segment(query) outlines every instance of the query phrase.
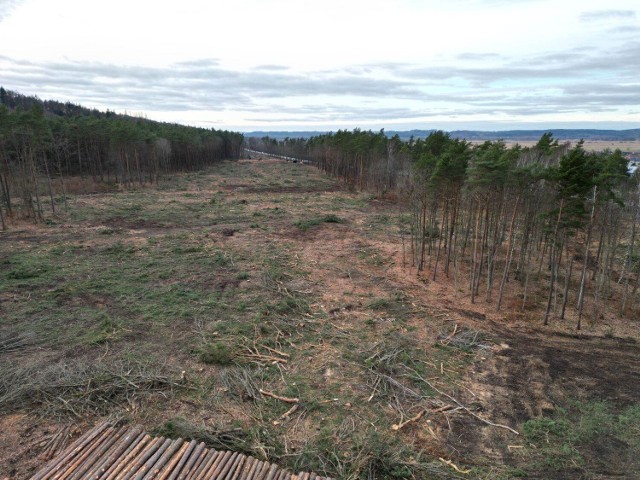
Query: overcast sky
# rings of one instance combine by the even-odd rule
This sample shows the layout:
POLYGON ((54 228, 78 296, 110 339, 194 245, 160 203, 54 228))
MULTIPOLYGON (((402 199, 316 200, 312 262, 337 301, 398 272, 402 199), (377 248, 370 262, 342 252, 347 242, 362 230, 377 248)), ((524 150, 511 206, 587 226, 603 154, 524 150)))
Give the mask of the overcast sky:
POLYGON ((235 130, 334 130, 338 128, 391 129, 469 128, 487 130, 515 128, 583 127, 592 128, 640 128, 640 0, 361 0, 189 0, 171 1, 119 0, 0 0, 0 86, 29 95, 144 115, 152 119, 235 130))

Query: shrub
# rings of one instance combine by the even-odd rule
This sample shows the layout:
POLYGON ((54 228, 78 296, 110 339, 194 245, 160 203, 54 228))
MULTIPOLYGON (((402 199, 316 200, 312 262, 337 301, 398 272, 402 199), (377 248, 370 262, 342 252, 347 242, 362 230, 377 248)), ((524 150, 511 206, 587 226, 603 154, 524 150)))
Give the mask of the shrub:
POLYGON ((209 365, 228 365, 232 364, 235 356, 232 348, 228 345, 221 343, 210 343, 202 347, 199 356, 202 362, 209 365))

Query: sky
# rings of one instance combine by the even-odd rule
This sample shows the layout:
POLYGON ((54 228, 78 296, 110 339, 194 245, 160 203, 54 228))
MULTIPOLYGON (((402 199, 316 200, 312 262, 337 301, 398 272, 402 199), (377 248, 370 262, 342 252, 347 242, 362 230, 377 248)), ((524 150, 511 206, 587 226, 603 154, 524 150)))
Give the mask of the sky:
POLYGON ((493 130, 525 128, 640 128, 640 0, 365 0, 165 0, 0 0, 0 86, 24 94, 149 117, 155 120, 241 131, 263 130, 410 129, 462 129, 493 130))

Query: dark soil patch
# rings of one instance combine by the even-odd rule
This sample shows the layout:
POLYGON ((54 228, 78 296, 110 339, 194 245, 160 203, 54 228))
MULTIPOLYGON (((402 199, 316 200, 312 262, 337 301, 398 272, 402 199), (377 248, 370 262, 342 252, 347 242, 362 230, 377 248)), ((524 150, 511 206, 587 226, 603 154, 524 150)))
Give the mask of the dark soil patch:
POLYGON ((550 379, 557 380, 567 394, 608 401, 619 408, 640 402, 640 347, 636 342, 623 339, 595 337, 576 339, 559 335, 549 336, 544 333, 533 336, 527 335, 516 335, 512 333, 510 338, 505 338, 512 348, 508 351, 511 356, 522 355, 536 356, 548 364, 550 379))
POLYGON ((240 284, 241 280, 240 280, 236 278, 223 278, 225 279, 221 279, 214 284, 214 289, 218 291, 223 291, 229 288, 237 288, 240 284))
POLYGON ((452 307, 449 309, 467 318, 469 318, 477 320, 485 320, 486 318, 485 314, 473 311, 457 308, 452 307))
MULTIPOLYGON (((564 407, 573 400, 594 401, 604 401, 611 405, 614 412, 640 402, 640 347, 636 342, 623 339, 556 334, 534 329, 519 331, 491 322, 483 322, 484 329, 489 326, 493 337, 501 346, 484 360, 479 362, 474 369, 473 377, 467 380, 471 390, 490 392, 490 396, 483 402, 487 408, 485 418, 517 428, 528 420, 542 416, 549 417, 557 407, 564 407)), ((465 450, 474 455, 489 457, 496 455, 496 459, 509 464, 517 464, 518 458, 505 447, 503 451, 495 450, 496 446, 519 442, 513 438, 505 435, 504 431, 487 427, 485 431, 487 438, 479 442, 463 432, 457 432, 456 441, 451 444, 458 450, 465 450), (485 451, 481 445, 494 447, 491 452, 485 451)), ((604 455, 603 466, 608 462, 615 462, 618 454, 606 445, 606 437, 591 449, 604 455)), ((471 403, 476 399, 462 391, 463 401, 471 403)))
POLYGON ((130 219, 122 217, 112 217, 105 220, 100 224, 112 228, 132 229, 136 230, 141 229, 155 229, 170 228, 170 225, 163 224, 156 222, 143 219, 130 219))
POLYGON ((333 192, 342 191, 342 189, 339 185, 331 186, 324 185, 314 186, 298 186, 294 185, 288 186, 264 186, 252 184, 225 184, 221 187, 227 190, 241 191, 240 192, 249 194, 256 193, 298 193, 302 194, 307 193, 333 192))

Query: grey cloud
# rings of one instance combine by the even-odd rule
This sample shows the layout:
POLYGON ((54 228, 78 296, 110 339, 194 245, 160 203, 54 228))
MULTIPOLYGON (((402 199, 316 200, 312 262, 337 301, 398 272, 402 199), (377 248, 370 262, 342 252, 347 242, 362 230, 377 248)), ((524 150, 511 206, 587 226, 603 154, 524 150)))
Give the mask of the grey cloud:
POLYGON ((581 13, 579 17, 581 21, 587 22, 606 21, 612 19, 623 19, 627 20, 636 17, 636 12, 633 10, 595 10, 581 13))
POLYGON ((199 68, 197 67, 205 68, 214 67, 219 65, 219 61, 215 59, 207 58, 203 59, 199 59, 177 62, 175 65, 179 67, 190 68, 199 68))
POLYGON ((637 35, 640 31, 640 25, 635 25, 629 24, 627 25, 620 25, 615 27, 608 30, 609 33, 618 34, 632 34, 637 35))
POLYGON ((465 53, 457 54, 456 58, 463 61, 470 60, 494 60, 503 58, 502 56, 496 53, 476 53, 469 52, 465 53))
POLYGON ((250 117, 251 121, 258 123, 289 122, 371 122, 373 121, 386 122, 402 119, 416 119, 435 114, 437 112, 422 112, 409 109, 396 109, 392 108, 386 109, 346 109, 342 107, 327 109, 320 109, 316 108, 294 112, 291 112, 288 116, 275 119, 268 116, 260 116, 250 117))
POLYGON ((399 76, 421 81, 442 81, 454 79, 462 79, 477 87, 486 87, 498 82, 535 80, 564 81, 572 79, 580 80, 591 76, 600 75, 605 72, 609 75, 614 75, 619 79, 635 79, 640 68, 640 42, 630 42, 610 51, 602 51, 594 49, 588 53, 584 51, 574 51, 545 55, 503 63, 483 68, 452 65, 427 67, 423 66, 408 67, 397 71, 399 76))
POLYGON ((289 70, 289 67, 281 65, 267 64, 263 64, 265 65, 260 65, 254 68, 257 70, 276 71, 284 71, 289 70))
POLYGON ((218 66, 217 62, 208 60, 185 62, 165 68, 136 67, 112 65, 100 63, 61 62, 39 64, 28 61, 18 61, 0 55, 3 66, 3 80, 17 89, 40 90, 53 86, 69 85, 79 98, 87 98, 85 92, 92 92, 93 98, 102 98, 101 104, 112 105, 114 109, 133 100, 139 109, 159 110, 181 106, 180 110, 209 109, 214 105, 221 107, 231 107, 239 103, 244 104, 257 99, 323 95, 340 96, 415 98, 422 94, 408 80, 379 80, 366 75, 357 75, 339 71, 328 73, 297 74, 276 69, 256 70, 247 72, 230 70, 218 66))
POLYGON ((3 86, 29 94, 36 92, 41 98, 72 99, 88 106, 134 111, 211 111, 222 117, 225 111, 241 112, 246 119, 257 122, 276 121, 384 121, 407 120, 436 115, 467 115, 478 114, 537 115, 549 113, 614 111, 640 106, 640 87, 637 80, 640 69, 640 42, 620 43, 615 49, 576 49, 521 59, 510 59, 491 54, 460 54, 448 64, 432 66, 390 62, 358 65, 343 69, 318 71, 305 74, 297 73, 283 66, 266 64, 247 71, 224 68, 214 59, 191 60, 162 68, 121 66, 101 63, 65 62, 39 63, 0 56, 3 86), (358 98, 359 106, 336 102, 336 98, 358 98), (493 67, 473 67, 483 58, 493 67), (269 115, 275 112, 288 119, 283 120, 269 115), (333 99, 330 104, 321 104, 325 98, 333 99), (392 102, 401 105, 394 108, 388 106, 392 102))
MULTIPOLYGON (((534 117, 543 114, 573 113, 583 111, 584 105, 576 103, 575 99, 565 100, 552 96, 537 95, 531 95, 525 98, 503 98, 497 95, 488 97, 477 97, 467 96, 461 99, 456 107, 432 105, 428 108, 379 108, 353 107, 347 108, 339 105, 320 107, 316 105, 303 105, 295 107, 278 108, 278 113, 286 115, 275 119, 267 114, 273 110, 265 109, 256 109, 255 114, 249 115, 248 119, 256 123, 291 122, 368 122, 375 121, 384 123, 401 120, 408 121, 443 115, 461 118, 479 114, 492 115, 518 115, 534 117)), ((595 104, 590 106, 590 113, 603 112, 616 110, 613 106, 595 104)))

